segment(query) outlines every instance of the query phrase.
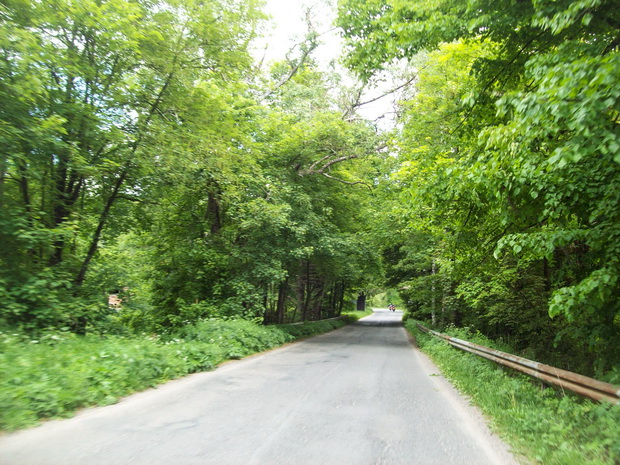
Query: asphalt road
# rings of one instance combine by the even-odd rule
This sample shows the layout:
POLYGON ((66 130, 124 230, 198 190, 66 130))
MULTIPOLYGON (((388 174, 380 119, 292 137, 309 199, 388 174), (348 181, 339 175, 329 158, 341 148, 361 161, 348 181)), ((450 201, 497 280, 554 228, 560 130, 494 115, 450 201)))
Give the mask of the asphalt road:
POLYGON ((228 363, 212 372, 196 374, 126 398, 112 406, 84 410, 72 419, 47 422, 39 427, 0 437, 0 465, 135 465, 252 464, 339 465, 376 464, 441 465, 516 464, 506 446, 489 432, 480 415, 461 398, 423 354, 413 348, 400 322, 401 312, 378 311, 354 325, 240 361, 228 363))

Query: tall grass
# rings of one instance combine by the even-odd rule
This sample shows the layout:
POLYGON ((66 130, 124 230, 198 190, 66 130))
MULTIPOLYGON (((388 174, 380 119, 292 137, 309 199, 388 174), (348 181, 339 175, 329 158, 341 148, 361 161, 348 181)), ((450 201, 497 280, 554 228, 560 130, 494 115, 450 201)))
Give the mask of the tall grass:
MULTIPOLYGON (((452 383, 478 406, 491 421, 492 425, 517 453, 523 455, 532 462, 548 465, 620 464, 620 406, 607 403, 599 404, 546 387, 528 377, 503 369, 492 362, 453 348, 441 340, 418 330, 413 320, 409 320, 404 324, 414 336, 421 350, 428 354, 452 383)), ((509 351, 506 347, 498 347, 491 341, 479 334, 474 334, 462 329, 451 329, 448 333, 453 336, 487 346, 509 351)))

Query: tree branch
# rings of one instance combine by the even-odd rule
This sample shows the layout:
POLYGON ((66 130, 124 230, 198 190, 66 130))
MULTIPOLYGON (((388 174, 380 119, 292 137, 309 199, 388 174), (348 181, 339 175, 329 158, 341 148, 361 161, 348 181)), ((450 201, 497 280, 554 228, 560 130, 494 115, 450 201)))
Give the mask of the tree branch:
POLYGON ((317 166, 321 163, 329 159, 332 155, 333 154, 329 154, 312 164, 307 170, 304 170, 304 172, 306 172, 311 173, 316 171, 316 166, 317 166))
MULTIPOLYGON (((348 116, 352 114, 354 110, 365 105, 371 104, 399 91, 400 90, 407 87, 415 81, 419 75, 419 70, 417 73, 405 82, 372 99, 362 102, 359 101, 362 96, 364 89, 363 85, 360 89, 358 89, 355 101, 351 106, 344 111, 342 115, 342 119, 347 119, 348 116)), ((427 67, 423 66, 420 71, 427 67)))
MULTIPOLYGON (((306 48, 302 48, 302 54, 295 64, 288 60, 291 68, 288 74, 283 78, 271 89, 261 96, 261 100, 265 100, 275 93, 279 89, 289 82, 298 72, 301 68, 306 62, 309 55, 317 48, 318 44, 311 39, 304 41, 304 43, 309 42, 310 46, 306 48)), ((297 44, 290 49, 288 54, 293 50, 301 44, 297 44)))
POLYGON ((335 164, 345 161, 358 158, 359 156, 356 154, 352 155, 348 155, 339 157, 326 162, 323 166, 317 169, 316 166, 321 163, 329 159, 333 155, 329 155, 314 163, 307 169, 299 171, 299 176, 304 176, 314 174, 325 174, 325 171, 335 164))
POLYGON ((362 185, 366 187, 370 190, 372 191, 372 186, 362 181, 354 181, 354 182, 342 180, 342 179, 332 176, 326 173, 321 173, 323 176, 341 183, 348 185, 362 185))
POLYGON ((379 96, 363 102, 358 102, 353 105, 353 108, 357 108, 377 101, 402 89, 409 85, 418 77, 419 73, 416 73, 415 75, 402 84, 390 90, 379 96))
POLYGON ((294 77, 307 61, 309 56, 319 45, 317 38, 322 34, 318 34, 312 22, 310 14, 311 9, 307 8, 305 13, 306 17, 305 19, 308 30, 305 40, 297 44, 290 48, 286 55, 286 59, 291 68, 287 75, 278 82, 273 88, 262 95, 261 100, 264 100, 268 98, 287 83, 294 77), (294 62, 289 58, 290 54, 298 47, 301 49, 302 53, 299 59, 294 62))
POLYGON ((326 170, 335 164, 345 161, 358 158, 358 155, 349 155, 347 156, 343 156, 330 161, 321 167, 317 172, 321 174, 324 174, 325 169, 326 170))

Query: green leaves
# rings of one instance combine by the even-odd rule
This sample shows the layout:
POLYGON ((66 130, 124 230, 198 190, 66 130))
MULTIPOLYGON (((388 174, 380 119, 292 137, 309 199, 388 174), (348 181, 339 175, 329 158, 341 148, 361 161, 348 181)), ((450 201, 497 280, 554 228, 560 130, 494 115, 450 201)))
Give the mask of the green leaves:
POLYGON ((535 326, 551 333, 559 328, 545 314, 565 322, 567 329, 559 333, 557 342, 566 339, 582 360, 597 352, 602 366, 608 367, 619 361, 620 353, 614 349, 619 334, 617 293, 620 276, 616 256, 620 244, 617 225, 620 221, 620 146, 618 126, 620 66, 617 37, 618 11, 613 1, 593 0, 524 2, 476 0, 465 2, 389 2, 383 7, 354 0, 342 1, 340 22, 349 41, 349 66, 367 79, 395 58, 409 58, 426 48, 415 91, 402 104, 400 139, 398 143, 399 166, 392 177, 392 189, 398 192, 400 202, 392 211, 402 233, 400 240, 404 254, 400 264, 417 261, 401 279, 410 289, 411 309, 429 316, 431 307, 457 322, 469 320, 496 336, 517 337, 527 346, 553 345, 550 333, 542 343, 535 326), (412 231, 430 235, 436 243, 431 247, 412 241, 412 231), (422 270, 423 255, 434 257, 435 271, 422 270), (526 320, 515 317, 515 311, 529 316, 540 324, 529 326, 526 320), (442 285, 434 275, 442 276, 448 284, 442 285))
POLYGON ((508 137, 519 140, 519 144, 510 149, 528 151, 536 144, 551 153, 548 163, 562 169, 568 163, 575 163, 586 157, 610 156, 614 158, 619 149, 614 115, 619 103, 620 92, 614 84, 619 77, 620 62, 617 54, 602 56, 587 56, 591 52, 596 52, 597 48, 582 44, 567 43, 550 53, 536 57, 529 61, 525 76, 532 79, 536 90, 532 92, 518 92, 507 95, 497 102, 499 114, 510 114, 514 117, 509 125, 497 129, 497 135, 489 134, 490 141, 506 141, 508 137))
MULTIPOLYGON (((180 162, 178 149, 185 143, 192 144, 192 161, 208 156, 220 157, 234 145, 237 158, 249 134, 237 131, 240 109, 250 101, 231 98, 248 71, 250 63, 247 45, 261 16, 256 1, 218 2, 112 0, 103 2, 64 0, 52 3, 5 2, 2 7, 0 58, 0 139, 8 149, 0 159, 0 208, 26 218, 26 224, 8 224, 0 230, 0 243, 21 246, 6 249, 0 273, 16 288, 27 285, 30 275, 35 276, 48 266, 61 276, 72 275, 78 293, 102 241, 112 241, 132 225, 135 206, 153 201, 153 175, 163 164, 180 162), (203 128, 198 139, 189 133, 199 127, 203 128), (168 143, 175 137, 183 142, 168 143)), ((24 310, 24 321, 34 317, 24 310)), ((96 293, 104 296, 109 289, 96 293)))
POLYGON ((617 268, 605 267, 594 271, 587 277, 574 286, 558 289, 554 294, 550 302, 549 311, 550 316, 554 317, 562 314, 566 315, 569 321, 573 321, 579 317, 592 317, 596 312, 601 312, 606 305, 610 305, 610 301, 616 294, 618 290, 618 285, 620 280, 617 268))
POLYGON ((105 336, 78 337, 66 332, 48 332, 36 340, 17 333, 9 334, 0 332, 0 430, 12 430, 31 426, 43 419, 70 416, 78 408, 95 405, 107 405, 115 402, 120 397, 190 373, 212 369, 224 361, 239 358, 278 346, 303 336, 325 332, 344 325, 345 321, 332 321, 300 326, 264 327, 254 322, 239 320, 222 321, 204 320, 166 337, 155 335, 133 337, 105 336))
POLYGON ((576 23, 580 23, 584 26, 589 26, 594 17, 593 11, 605 8, 607 3, 603 0, 578 0, 580 1, 565 2, 565 4, 546 1, 541 1, 533 2, 537 10, 532 21, 532 25, 540 27, 544 29, 549 29, 553 34, 557 34, 576 23))

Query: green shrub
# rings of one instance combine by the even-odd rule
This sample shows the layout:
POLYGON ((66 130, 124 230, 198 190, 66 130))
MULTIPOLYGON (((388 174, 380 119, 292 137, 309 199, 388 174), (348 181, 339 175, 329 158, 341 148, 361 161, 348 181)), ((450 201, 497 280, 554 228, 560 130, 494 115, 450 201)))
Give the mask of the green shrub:
POLYGON ((290 335, 295 339, 312 336, 330 331, 341 327, 347 324, 347 320, 344 318, 337 320, 327 320, 307 322, 300 324, 278 325, 278 328, 290 335))
POLYGON ((0 333, 0 430, 12 430, 36 424, 40 419, 69 416, 80 407, 113 403, 120 397, 193 372, 213 369, 225 360, 239 358, 278 346, 299 338, 332 330, 345 324, 344 320, 310 322, 302 325, 264 326, 245 320, 204 320, 165 336, 122 337, 118 336, 76 336, 71 333, 58 332, 45 334, 35 341, 22 334, 0 333))
POLYGON ((34 424, 38 419, 64 416, 83 406, 109 404, 130 393, 191 372, 212 368, 227 358, 224 352, 218 345, 199 342, 190 343, 184 342, 163 344, 153 339, 145 339, 110 337, 103 339, 90 336, 63 340, 53 344, 43 342, 15 343, 4 337, 0 354, 0 429, 13 429, 34 424))
MULTIPOLYGON (((419 331, 412 319, 406 322, 407 329, 414 335, 420 348, 431 357, 450 381, 461 391, 470 397, 492 421, 501 434, 516 450, 534 462, 549 465, 592 464, 615 464, 620 457, 620 406, 614 406, 607 403, 599 404, 571 395, 564 395, 550 388, 546 388, 529 377, 506 370, 487 360, 453 348, 442 340, 419 331)), ((509 348, 501 347, 479 334, 472 334, 464 330, 450 329, 450 335, 491 347, 510 352, 509 348)))
POLYGON ((281 345, 294 339, 291 335, 275 327, 260 326, 250 321, 237 319, 228 321, 220 320, 206 320, 193 325, 184 327, 177 333, 180 338, 189 341, 196 341, 207 343, 216 344, 224 350, 228 358, 233 359, 240 358, 256 352, 266 350, 281 345))

